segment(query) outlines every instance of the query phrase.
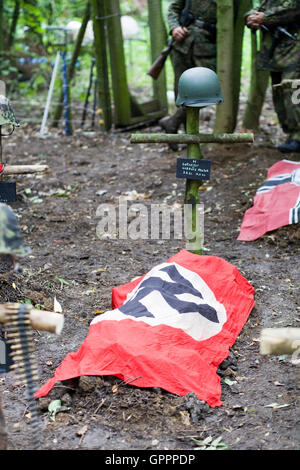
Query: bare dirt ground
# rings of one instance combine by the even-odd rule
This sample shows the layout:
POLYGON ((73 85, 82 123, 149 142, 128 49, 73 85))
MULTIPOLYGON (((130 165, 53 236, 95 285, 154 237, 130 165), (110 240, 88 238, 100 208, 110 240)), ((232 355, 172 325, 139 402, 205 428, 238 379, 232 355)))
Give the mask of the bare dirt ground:
MULTIPOLYGON (((265 105, 261 134, 256 135, 255 144, 203 146, 204 156, 212 161, 211 180, 200 189, 205 209, 205 254, 220 256, 236 266, 255 288, 256 305, 232 349, 229 362, 220 367, 223 406, 212 409, 204 406, 196 400, 175 396, 160 389, 142 389, 124 383, 115 377, 83 378, 78 383, 57 384, 48 397, 39 400, 40 450, 94 450, 98 449, 131 450, 192 450, 200 446, 195 440, 221 437, 229 450, 299 450, 299 435, 296 430, 299 383, 299 366, 292 364, 290 357, 259 356, 259 338, 262 327, 299 326, 299 291, 300 225, 284 227, 248 244, 236 241, 245 210, 251 206, 254 194, 265 178, 268 167, 284 157, 272 147, 282 137, 270 105, 265 105), (62 406, 54 421, 50 420, 47 408, 50 400, 62 399, 62 406)), ((20 224, 25 241, 32 249, 32 255, 23 261, 23 273, 0 282, 0 302, 29 300, 37 307, 52 310, 55 296, 65 313, 65 325, 60 337, 43 332, 34 332, 40 386, 53 375, 55 369, 69 352, 77 350, 86 336, 91 321, 97 312, 110 309, 112 287, 125 283, 167 259, 185 246, 184 240, 101 240, 96 235, 96 208, 103 203, 115 203, 118 197, 131 191, 145 205, 164 202, 183 204, 185 181, 176 178, 176 155, 185 156, 185 147, 174 153, 164 145, 134 145, 129 143, 130 133, 112 133, 107 135, 75 133, 73 137, 65 137, 61 131, 55 132, 45 139, 36 138, 36 130, 25 126, 3 142, 5 158, 9 163, 48 163, 52 173, 41 176, 16 177, 19 200, 13 206, 20 218, 20 224)), ((10 373, 0 375, 0 388, 7 425, 10 451, 32 449, 32 436, 24 386, 16 385, 14 376, 10 373)), ((211 121, 201 121, 202 129, 210 131, 211 121)), ((286 157, 292 160, 299 160, 299 154, 286 157)), ((156 126, 142 131, 157 132, 156 126)))

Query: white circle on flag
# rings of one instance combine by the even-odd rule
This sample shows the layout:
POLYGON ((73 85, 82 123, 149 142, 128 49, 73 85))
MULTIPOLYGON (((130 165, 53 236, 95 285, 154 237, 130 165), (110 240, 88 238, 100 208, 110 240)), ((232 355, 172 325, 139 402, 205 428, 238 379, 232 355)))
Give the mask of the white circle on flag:
POLYGON ((121 320, 130 318, 136 321, 142 321, 150 325, 155 326, 164 324, 174 328, 179 328, 196 340, 203 341, 219 333, 227 319, 226 310, 223 304, 217 301, 213 292, 198 274, 175 263, 164 263, 151 269, 138 285, 128 294, 123 306, 95 317, 91 324, 106 320, 121 320))

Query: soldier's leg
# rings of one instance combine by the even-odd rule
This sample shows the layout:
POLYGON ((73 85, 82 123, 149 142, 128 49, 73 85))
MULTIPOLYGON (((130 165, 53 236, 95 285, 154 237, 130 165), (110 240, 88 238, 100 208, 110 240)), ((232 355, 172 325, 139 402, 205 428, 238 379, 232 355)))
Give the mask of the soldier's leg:
MULTIPOLYGON (((290 139, 296 140, 300 142, 300 94, 298 93, 296 88, 290 87, 292 88, 284 88, 284 104, 287 111, 287 126, 290 139)), ((284 72, 282 76, 283 80, 288 79, 295 80, 299 81, 298 90, 300 86, 300 73, 296 71, 292 71, 290 72, 284 72)))
MULTIPOLYGON (((288 136, 287 141, 276 148, 285 153, 294 152, 300 152, 300 109, 299 94, 295 88, 289 87, 277 87, 273 89, 273 98, 274 106, 278 116, 282 129, 288 136)), ((272 73, 272 84, 277 84, 286 79, 297 80, 300 82, 300 74, 296 70, 294 71, 284 72, 280 74, 275 74, 274 79, 272 73)))
POLYGON ((215 72, 216 72, 216 70, 217 60, 215 56, 202 57, 194 56, 193 59, 195 66, 200 67, 205 67, 211 69, 215 72))
POLYGON ((272 88, 272 92, 273 104, 281 126, 283 131, 288 134, 287 115, 287 110, 285 104, 284 95, 284 91, 282 87, 273 87, 281 83, 283 74, 280 72, 271 72, 272 88))
POLYGON ((192 51, 191 49, 185 54, 173 48, 170 54, 174 72, 174 87, 175 99, 177 98, 178 90, 178 84, 180 77, 184 71, 185 71, 190 68, 195 66, 195 65, 192 58, 192 51))

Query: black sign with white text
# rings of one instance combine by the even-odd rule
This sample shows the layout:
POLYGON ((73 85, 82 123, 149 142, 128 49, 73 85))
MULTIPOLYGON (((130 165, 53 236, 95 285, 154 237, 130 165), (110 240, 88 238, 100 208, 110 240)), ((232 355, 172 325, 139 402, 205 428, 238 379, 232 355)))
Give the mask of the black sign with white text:
POLYGON ((211 161, 202 159, 178 158, 177 161, 177 168, 176 177, 179 178, 206 180, 209 180, 210 178, 211 161))

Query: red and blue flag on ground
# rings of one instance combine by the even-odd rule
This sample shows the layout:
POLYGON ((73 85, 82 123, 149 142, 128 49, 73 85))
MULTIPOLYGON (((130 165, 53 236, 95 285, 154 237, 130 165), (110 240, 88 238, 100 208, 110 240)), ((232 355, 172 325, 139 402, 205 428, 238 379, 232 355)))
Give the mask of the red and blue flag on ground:
POLYGON ((36 393, 36 397, 45 396, 57 382, 84 375, 102 376, 111 374, 137 387, 159 387, 184 397, 190 391, 213 407, 222 405, 220 379, 217 373, 218 365, 229 355, 229 348, 234 344, 254 305, 254 288, 240 273, 237 268, 221 258, 213 256, 201 256, 182 250, 164 263, 157 265, 146 274, 127 284, 114 288, 112 292, 112 310, 98 316, 92 321, 86 338, 77 352, 69 353, 56 370, 54 376, 36 393))
POLYGON ((237 240, 242 241, 252 241, 257 239, 266 233, 287 225, 300 223, 300 162, 295 162, 287 160, 283 160, 274 164, 268 171, 267 178, 263 185, 257 190, 252 207, 246 211, 242 223, 240 233, 237 240))

